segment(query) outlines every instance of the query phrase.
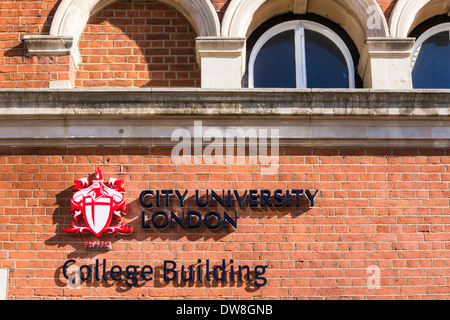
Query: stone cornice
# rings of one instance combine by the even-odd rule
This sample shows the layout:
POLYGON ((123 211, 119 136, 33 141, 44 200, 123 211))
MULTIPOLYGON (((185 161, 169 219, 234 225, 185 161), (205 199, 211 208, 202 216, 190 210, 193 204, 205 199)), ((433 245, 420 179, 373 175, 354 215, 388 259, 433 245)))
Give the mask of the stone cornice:
POLYGON ((61 56, 70 55, 73 42, 73 37, 54 36, 44 35, 25 35, 23 38, 27 56, 61 56))
POLYGON ((173 115, 180 116, 259 116, 315 116, 386 117, 401 116, 438 117, 450 115, 450 90, 407 90, 391 91, 364 89, 327 90, 313 89, 300 90, 280 89, 263 90, 255 89, 226 90, 184 89, 93 89, 86 90, 72 89, 0 89, 0 113, 4 116, 48 116, 65 117, 69 115, 78 116, 82 115, 126 116, 142 115, 161 116, 173 115))
POLYGON ((91 145, 170 146, 176 143, 171 141, 171 133, 178 128, 192 129, 195 120, 202 120, 204 128, 214 128, 224 131, 228 128, 276 128, 280 130, 280 144, 288 146, 395 147, 450 147, 450 109, 448 105, 450 98, 450 90, 379 91, 375 90, 260 90, 252 89, 230 90, 180 89, 137 89, 57 90, 0 90, 0 145, 35 146, 74 146, 91 145))

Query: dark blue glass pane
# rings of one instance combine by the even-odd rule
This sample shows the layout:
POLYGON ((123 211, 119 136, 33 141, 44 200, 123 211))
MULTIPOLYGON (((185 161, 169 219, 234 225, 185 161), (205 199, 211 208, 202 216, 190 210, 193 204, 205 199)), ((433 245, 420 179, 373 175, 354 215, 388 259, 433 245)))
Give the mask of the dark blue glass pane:
POLYGON ((266 42, 259 52, 254 64, 254 88, 296 88, 295 48, 294 30, 289 30, 276 35, 266 42))
POLYGON ((306 69, 307 71, 307 84, 308 88, 349 88, 349 72, 344 55, 334 42, 327 37, 317 32, 309 30, 305 30, 306 69))
POLYGON ((418 50, 418 55, 413 67, 412 75, 414 88, 421 88, 428 89, 437 88, 450 89, 450 57, 449 30, 435 35, 426 40, 418 50))

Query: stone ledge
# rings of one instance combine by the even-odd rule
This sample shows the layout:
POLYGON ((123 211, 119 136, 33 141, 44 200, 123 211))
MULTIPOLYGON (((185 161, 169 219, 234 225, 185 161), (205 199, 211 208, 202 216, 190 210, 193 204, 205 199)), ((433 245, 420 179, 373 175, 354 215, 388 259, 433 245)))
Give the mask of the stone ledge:
POLYGON ((250 89, 225 90, 186 89, 50 89, 0 89, 0 111, 3 117, 46 116, 64 117, 69 116, 92 116, 101 115, 105 117, 121 117, 146 115, 151 117, 166 116, 193 117, 191 116, 213 117, 222 116, 283 117, 338 117, 342 116, 351 117, 448 117, 450 113, 448 102, 450 101, 450 90, 395 90, 391 91, 367 89, 322 90, 318 89, 297 90, 293 89, 274 89, 270 90, 250 89))
POLYGON ((415 147, 450 148, 450 111, 448 105, 450 90, 426 90, 394 91, 360 90, 259 90, 252 89, 232 90, 177 89, 69 90, 18 90, 0 90, 0 145, 5 146, 128 146, 172 146, 178 143, 171 140, 172 132, 178 128, 183 128, 193 133, 194 120, 202 120, 203 129, 213 128, 225 134, 227 129, 279 129, 280 146, 317 147, 415 147))
MULTIPOLYGON (((446 148, 450 147, 450 121, 401 121, 395 120, 389 121, 383 120, 355 119, 351 120, 315 119, 268 120, 262 119, 164 119, 160 118, 152 119, 135 117, 127 119, 54 119, 46 118, 31 120, 14 119, 10 120, 0 120, 0 146, 56 146, 60 147, 65 146, 77 147, 88 146, 155 146, 168 147, 176 145, 179 140, 172 141, 172 135, 175 129, 184 129, 189 132, 192 138, 197 137, 194 128, 194 121, 201 120, 202 135, 209 129, 214 129, 216 133, 220 132, 222 137, 227 137, 227 130, 234 130, 241 129, 245 132, 250 129, 261 130, 279 129, 279 146, 300 147, 398 147, 407 148, 411 147, 446 148)), ((203 140, 204 145, 211 143, 203 140)))
POLYGON ((46 35, 24 35, 23 38, 27 57, 28 56, 63 56, 70 55, 72 47, 73 41, 73 37, 54 36, 46 35))

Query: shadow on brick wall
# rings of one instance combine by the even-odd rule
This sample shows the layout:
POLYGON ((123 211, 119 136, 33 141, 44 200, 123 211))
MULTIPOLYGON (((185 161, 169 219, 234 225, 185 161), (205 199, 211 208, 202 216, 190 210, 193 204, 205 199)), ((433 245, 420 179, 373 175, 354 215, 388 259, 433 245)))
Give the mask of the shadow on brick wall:
POLYGON ((130 1, 116 2, 99 11, 87 24, 81 36, 78 46, 83 60, 77 73, 76 87, 200 87, 200 70, 196 60, 195 47, 196 34, 192 27, 184 16, 173 8, 160 2, 148 0, 137 3, 130 1))
POLYGON ((24 46, 23 42, 19 44, 4 51, 3 56, 6 57, 24 57, 24 46))
POLYGON ((48 34, 50 33, 51 25, 53 21, 53 19, 58 8, 62 1, 63 0, 58 0, 50 11, 49 13, 42 29, 42 34, 48 34))

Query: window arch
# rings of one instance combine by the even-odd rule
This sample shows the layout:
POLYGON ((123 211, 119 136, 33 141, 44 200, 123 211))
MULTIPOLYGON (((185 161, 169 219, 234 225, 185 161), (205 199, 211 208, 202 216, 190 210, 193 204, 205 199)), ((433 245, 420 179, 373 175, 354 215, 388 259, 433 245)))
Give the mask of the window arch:
POLYGON ((450 21, 431 28, 424 32, 416 41, 413 51, 411 64, 413 84, 413 88, 432 89, 450 89, 450 21))
MULTIPOLYGON (((85 27, 90 19, 100 11, 118 0, 62 0, 57 9, 53 18, 50 30, 50 35, 57 36, 71 37, 73 41, 71 52, 75 68, 76 70, 81 61, 81 57, 78 48, 78 42, 85 27)), ((190 22, 198 36, 220 36, 220 24, 218 16, 212 3, 208 0, 157 0, 174 8, 182 14, 190 22)))
POLYGON ((265 32, 256 42, 250 54, 248 66, 248 84, 250 88, 265 88, 270 87, 277 88, 355 88, 355 70, 352 56, 344 41, 331 29, 319 23, 307 20, 291 20, 276 25, 265 32))

